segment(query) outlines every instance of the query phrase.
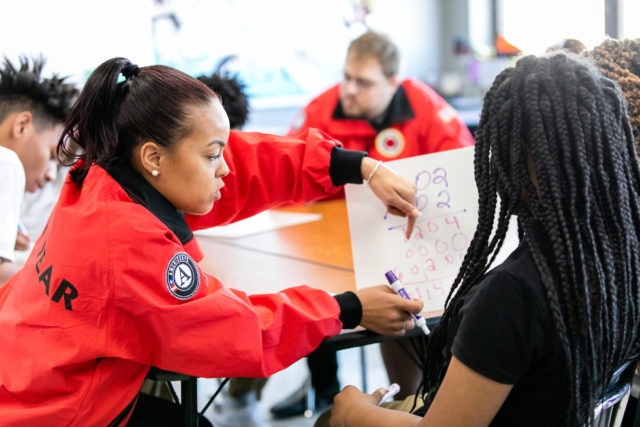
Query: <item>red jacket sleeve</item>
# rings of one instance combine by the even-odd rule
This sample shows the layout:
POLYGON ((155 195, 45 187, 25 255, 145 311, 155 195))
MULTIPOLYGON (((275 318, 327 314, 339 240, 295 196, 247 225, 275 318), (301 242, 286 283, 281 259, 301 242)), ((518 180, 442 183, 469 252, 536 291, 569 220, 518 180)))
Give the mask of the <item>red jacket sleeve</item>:
POLYGON ((214 277, 202 271, 196 263, 187 262, 195 273, 192 280, 197 280, 197 293, 191 298, 182 301, 169 290, 166 274, 176 256, 186 258, 181 245, 170 232, 159 240, 157 231, 138 228, 115 237, 111 272, 110 276, 116 278, 113 283, 113 304, 109 304, 107 314, 109 325, 106 338, 109 356, 133 360, 168 370, 205 377, 220 377, 237 376, 264 377, 283 369, 313 350, 327 337, 335 335, 341 330, 342 324, 339 319, 340 309, 335 299, 326 292, 305 286, 290 288, 276 294, 252 295, 225 287, 214 277))
POLYGON ((230 169, 230 173, 224 180, 221 200, 217 201, 210 213, 200 216, 187 215, 186 220, 192 230, 230 223, 253 215, 263 210, 285 204, 317 201, 337 193, 341 187, 333 185, 329 173, 331 149, 342 144, 316 129, 311 129, 296 138, 292 137, 235 131, 231 131, 227 148, 223 151, 225 159, 230 169))

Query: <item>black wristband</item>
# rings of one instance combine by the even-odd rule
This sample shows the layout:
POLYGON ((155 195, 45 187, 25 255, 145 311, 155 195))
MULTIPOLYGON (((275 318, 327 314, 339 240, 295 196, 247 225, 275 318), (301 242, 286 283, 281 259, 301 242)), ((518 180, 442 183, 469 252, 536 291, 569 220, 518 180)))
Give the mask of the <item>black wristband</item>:
POLYGON ((360 300, 354 292, 348 291, 334 296, 340 307, 340 312, 339 319, 343 324, 343 329, 352 329, 356 327, 361 323, 362 317, 362 306, 360 300))
POLYGON ((368 156, 366 152, 345 149, 336 146, 332 149, 329 169, 329 173, 333 185, 338 186, 343 185, 347 183, 362 184, 363 182, 361 171, 361 167, 362 159, 368 156))

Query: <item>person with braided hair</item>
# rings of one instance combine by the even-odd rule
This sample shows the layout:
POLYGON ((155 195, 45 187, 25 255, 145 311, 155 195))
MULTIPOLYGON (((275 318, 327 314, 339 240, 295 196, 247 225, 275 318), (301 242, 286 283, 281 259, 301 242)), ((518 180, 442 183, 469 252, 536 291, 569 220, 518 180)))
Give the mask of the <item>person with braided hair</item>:
POLYGON ((19 230, 21 205, 25 191, 34 193, 56 178, 56 165, 53 161, 58 139, 62 134, 64 118, 77 94, 77 89, 64 78, 54 74, 46 78, 41 74, 46 60, 42 57, 30 59, 22 55, 17 66, 5 57, 0 73, 0 181, 2 185, 0 192, 0 272, 0 286, 20 268, 15 261, 14 247, 21 249, 29 246, 29 237, 23 230, 19 230))
MULTIPOLYGON (((591 50, 583 52, 586 56, 592 58, 597 64, 604 75, 618 82, 627 100, 630 119, 636 143, 636 148, 640 147, 640 39, 626 39, 622 40, 612 39, 607 39, 591 50)), ((638 411, 638 400, 634 395, 630 395, 622 423, 622 426, 630 426, 634 424, 638 411)), ((640 365, 637 369, 640 373, 640 365)))
POLYGON ((618 366, 638 360, 640 323, 640 170, 626 103, 617 83, 606 77, 589 60, 568 52, 556 52, 541 56, 525 56, 499 74, 486 95, 476 138, 474 169, 479 196, 478 226, 447 299, 441 321, 431 334, 425 353, 421 393, 413 399, 378 407, 384 388, 369 395, 350 385, 335 397, 332 411, 321 416, 316 425, 324 425, 330 416, 331 427, 386 426, 583 426, 593 421, 595 404, 618 366), (490 269, 502 245, 512 216, 518 220, 520 244, 500 266, 490 269))
POLYGON ((640 38, 619 40, 613 39, 607 39, 591 50, 585 52, 585 55, 593 59, 597 64, 604 75, 618 82, 628 103, 629 114, 636 142, 636 146, 639 147, 640 141, 640 38))

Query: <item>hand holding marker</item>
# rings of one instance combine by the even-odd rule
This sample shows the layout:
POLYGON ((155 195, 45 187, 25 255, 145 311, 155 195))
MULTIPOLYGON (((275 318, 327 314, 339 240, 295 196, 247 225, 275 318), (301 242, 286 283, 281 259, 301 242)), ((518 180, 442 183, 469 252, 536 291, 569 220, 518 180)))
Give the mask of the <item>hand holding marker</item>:
MULTIPOLYGON (((391 287, 395 293, 404 298, 410 300, 411 298, 410 296, 403 287, 400 281, 392 271, 387 271, 385 275, 391 287)), ((425 335, 429 335, 430 331, 426 324, 426 320, 419 314, 411 313, 417 327, 418 327, 423 331, 425 335)))

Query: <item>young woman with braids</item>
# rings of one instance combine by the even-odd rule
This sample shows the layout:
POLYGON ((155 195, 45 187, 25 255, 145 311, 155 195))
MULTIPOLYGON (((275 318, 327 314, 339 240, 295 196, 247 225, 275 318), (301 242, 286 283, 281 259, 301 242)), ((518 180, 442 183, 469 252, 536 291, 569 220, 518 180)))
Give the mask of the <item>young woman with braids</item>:
POLYGON ((591 422, 595 404, 617 367, 638 356, 640 317, 640 169, 624 99, 616 83, 601 75, 595 66, 570 53, 557 53, 542 57, 526 56, 498 76, 486 96, 476 139, 475 176, 479 194, 478 226, 450 294, 440 323, 432 333, 425 353, 422 392, 425 404, 412 413, 378 406, 382 389, 368 396, 350 385, 335 397, 330 421, 332 426, 578 426, 591 422), (521 239, 519 247, 498 267, 488 270, 503 242, 511 216, 517 216, 521 239))

